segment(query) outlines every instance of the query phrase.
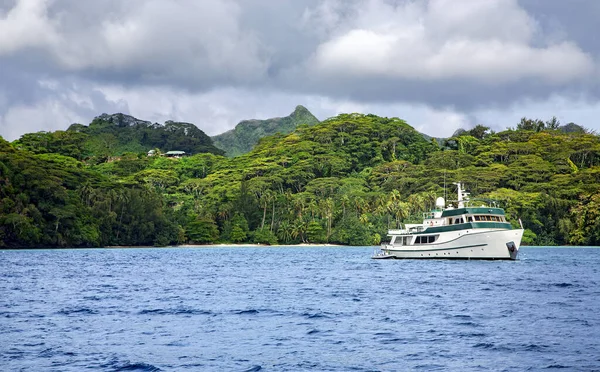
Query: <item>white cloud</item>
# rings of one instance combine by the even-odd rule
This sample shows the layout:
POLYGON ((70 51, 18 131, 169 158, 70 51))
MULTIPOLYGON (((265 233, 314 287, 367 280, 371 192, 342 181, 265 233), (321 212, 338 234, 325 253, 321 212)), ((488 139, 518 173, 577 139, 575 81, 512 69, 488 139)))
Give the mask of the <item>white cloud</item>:
POLYGON ((434 81, 463 80, 493 84, 513 83, 531 78, 547 84, 562 84, 584 79, 592 75, 595 68, 593 59, 574 44, 569 42, 538 46, 531 45, 537 24, 513 1, 491 0, 487 1, 467 0, 463 1, 433 0, 426 6, 419 7, 412 3, 397 6, 382 1, 370 0, 362 12, 357 12, 345 23, 340 32, 318 46, 313 59, 309 63, 311 70, 323 77, 340 76, 350 79, 357 78, 363 81, 368 77, 415 81, 434 81))
POLYGON ((131 12, 122 14, 117 18, 111 18, 103 20, 100 32, 84 44, 65 46, 57 57, 68 66, 77 69, 91 68, 123 70, 140 69, 142 74, 149 81, 165 82, 169 79, 203 81, 219 78, 234 81, 251 81, 262 77, 266 66, 259 41, 250 31, 239 29, 240 9, 235 2, 218 0, 165 2, 154 0, 136 2, 138 6, 131 12))
POLYGON ((53 23, 47 16, 48 0, 19 0, 14 7, 4 14, 0 14, 0 39, 0 55, 12 53, 21 49, 32 47, 42 47, 52 45, 56 43, 58 37, 55 32, 53 23))
POLYGON ((537 29, 537 22, 532 18, 518 5, 516 0, 430 0, 428 7, 422 10, 421 16, 423 24, 430 38, 443 41, 456 39, 483 40, 500 40, 505 42, 526 43, 531 41, 537 29))
POLYGON ((69 71, 102 71, 133 76, 149 83, 186 85, 193 81, 197 84, 214 82, 245 83, 258 81, 264 77, 268 65, 269 53, 251 30, 240 27, 241 9, 237 2, 230 0, 184 0, 169 2, 157 0, 132 0, 125 3, 111 3, 115 6, 111 9, 93 4, 89 7, 52 8, 50 0, 18 0, 15 6, 7 12, 5 17, 0 16, 0 35, 9 35, 0 39, 0 54, 9 54, 35 47, 49 55, 59 66, 69 71))

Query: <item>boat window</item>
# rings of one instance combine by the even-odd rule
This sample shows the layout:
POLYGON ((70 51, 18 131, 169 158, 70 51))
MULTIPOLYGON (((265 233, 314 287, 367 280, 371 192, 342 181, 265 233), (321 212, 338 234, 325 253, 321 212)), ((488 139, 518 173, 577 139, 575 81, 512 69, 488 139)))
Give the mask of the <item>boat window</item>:
POLYGON ((476 215, 478 216, 474 216, 475 220, 476 221, 480 221, 480 216, 476 215))
POLYGON ((415 244, 426 244, 435 242, 438 239, 439 235, 428 235, 424 236, 417 236, 415 240, 415 244))
POLYGON ((473 222, 473 217, 472 216, 468 216, 467 219, 468 222, 473 222))
POLYGON ((453 223, 453 221, 451 217, 448 221, 450 222, 447 224, 452 225, 453 223))

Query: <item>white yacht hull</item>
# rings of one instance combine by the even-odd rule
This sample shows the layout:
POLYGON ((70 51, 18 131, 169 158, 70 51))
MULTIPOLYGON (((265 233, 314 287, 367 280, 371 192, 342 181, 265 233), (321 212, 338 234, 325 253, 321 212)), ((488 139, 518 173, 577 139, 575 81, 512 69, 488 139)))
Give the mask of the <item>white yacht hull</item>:
POLYGON ((435 244, 396 245, 382 245, 381 251, 373 257, 379 259, 391 258, 406 259, 494 259, 516 260, 518 253, 523 233, 523 229, 508 230, 504 229, 472 229, 468 231, 450 232, 441 234, 440 238, 435 244))

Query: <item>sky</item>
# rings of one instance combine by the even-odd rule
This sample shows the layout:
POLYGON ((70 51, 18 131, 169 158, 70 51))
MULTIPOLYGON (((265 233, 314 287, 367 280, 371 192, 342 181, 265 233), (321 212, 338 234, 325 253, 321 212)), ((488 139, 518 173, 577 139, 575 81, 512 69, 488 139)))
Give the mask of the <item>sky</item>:
POLYGON ((402 118, 422 133, 438 137, 450 136, 456 130, 482 124, 498 130, 516 126, 521 117, 548 119, 555 115, 563 124, 573 122, 600 133, 600 42, 596 39, 600 29, 600 0, 170 0, 0 0, 0 135, 11 142, 28 132, 64 130, 72 123, 86 124, 102 113, 123 112, 144 120, 162 123, 167 120, 191 122, 211 136, 231 129, 241 120, 285 116, 302 104, 321 120, 347 111, 402 118))

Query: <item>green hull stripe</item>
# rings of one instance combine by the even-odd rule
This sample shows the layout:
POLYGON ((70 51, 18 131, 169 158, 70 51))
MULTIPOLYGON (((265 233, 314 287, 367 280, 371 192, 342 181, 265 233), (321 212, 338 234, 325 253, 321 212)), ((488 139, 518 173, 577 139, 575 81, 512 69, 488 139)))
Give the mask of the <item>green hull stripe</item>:
POLYGON ((485 244, 481 244, 462 246, 450 248, 436 248, 421 250, 403 250, 383 248, 386 250, 394 252, 428 252, 443 251, 459 249, 468 248, 487 246, 488 245, 486 242, 485 244))
POLYGON ((512 230, 512 226, 508 223, 488 222, 470 222, 466 223, 452 225, 433 227, 428 227, 427 229, 417 233, 409 234, 412 235, 419 235, 435 233, 444 232, 473 229, 482 228, 495 228, 499 229, 512 230))

